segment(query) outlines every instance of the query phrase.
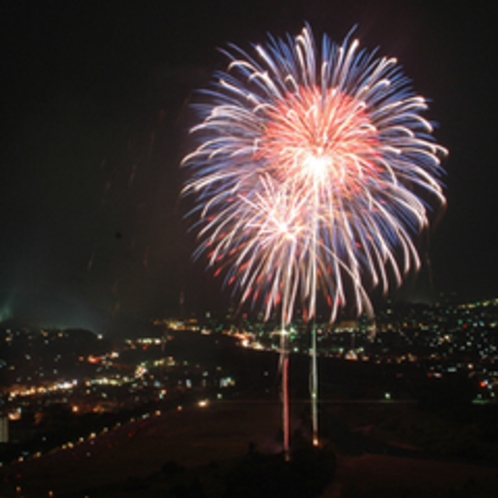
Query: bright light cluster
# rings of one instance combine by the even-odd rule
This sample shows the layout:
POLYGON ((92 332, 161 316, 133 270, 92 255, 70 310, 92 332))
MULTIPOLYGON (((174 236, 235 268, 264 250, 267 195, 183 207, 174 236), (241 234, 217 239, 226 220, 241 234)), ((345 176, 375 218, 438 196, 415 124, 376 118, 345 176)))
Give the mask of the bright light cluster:
POLYGON ((43 395, 49 393, 54 393, 59 391, 72 390, 77 386, 78 382, 76 379, 71 381, 56 382, 50 385, 38 386, 33 386, 25 388, 21 388, 15 389, 9 392, 9 400, 14 399, 17 397, 21 397, 39 395, 43 395))
POLYGON ((430 211, 445 204, 441 181, 440 157, 447 152, 432 139, 432 126, 422 115, 427 108, 425 99, 416 95, 394 59, 376 57, 375 53, 364 50, 348 35, 340 46, 324 36, 319 50, 307 25, 298 36, 271 40, 264 46, 255 46, 253 56, 234 46, 224 53, 231 60, 226 70, 218 73, 212 87, 204 91, 205 101, 196 105, 201 120, 191 131, 197 141, 194 150, 185 157, 182 164, 190 173, 182 193, 194 195, 195 206, 191 214, 196 220, 194 226, 200 240, 196 255, 205 254, 216 275, 223 271, 228 284, 241 291, 242 300, 262 301, 266 318, 280 305, 284 324, 290 322, 297 302, 302 305, 307 317, 315 316, 318 295, 324 295, 334 321, 339 308, 351 303, 358 313, 372 309, 365 289, 380 286, 385 292, 392 281, 398 286, 411 268, 419 269, 420 261, 414 240, 429 224, 430 211))

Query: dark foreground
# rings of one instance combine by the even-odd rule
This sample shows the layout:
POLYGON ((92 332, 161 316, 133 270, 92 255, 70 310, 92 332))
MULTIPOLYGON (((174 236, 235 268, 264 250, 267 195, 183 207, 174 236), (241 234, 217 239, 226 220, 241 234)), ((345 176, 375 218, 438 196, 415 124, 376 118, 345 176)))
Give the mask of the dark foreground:
POLYGON ((203 408, 195 407, 139 419, 33 459, 1 468, 0 497, 7 497, 160 497, 317 497, 453 497, 496 497, 498 489, 498 467, 491 461, 457 458, 433 451, 428 452, 414 444, 408 445, 396 440, 396 430, 386 431, 399 419, 420 430, 410 417, 420 417, 413 407, 406 408, 384 405, 373 407, 327 405, 322 410, 324 433, 322 447, 318 452, 309 447, 307 405, 295 403, 293 407, 294 456, 290 462, 285 462, 281 454, 280 431, 280 406, 272 402, 219 402, 203 408))

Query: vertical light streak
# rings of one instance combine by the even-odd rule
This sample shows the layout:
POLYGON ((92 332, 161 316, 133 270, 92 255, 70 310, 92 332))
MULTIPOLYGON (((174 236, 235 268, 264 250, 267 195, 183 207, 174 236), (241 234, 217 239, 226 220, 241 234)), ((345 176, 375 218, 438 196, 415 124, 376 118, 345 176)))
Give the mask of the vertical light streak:
POLYGON ((284 458, 288 461, 290 458, 290 413, 288 373, 289 365, 289 357, 288 340, 286 331, 282 327, 281 334, 281 360, 282 382, 282 395, 283 439, 284 458))

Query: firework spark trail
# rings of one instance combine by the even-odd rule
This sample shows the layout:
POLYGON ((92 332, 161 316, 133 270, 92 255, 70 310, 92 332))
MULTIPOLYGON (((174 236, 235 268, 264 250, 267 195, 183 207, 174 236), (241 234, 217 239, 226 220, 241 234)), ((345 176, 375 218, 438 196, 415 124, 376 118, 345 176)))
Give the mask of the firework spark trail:
POLYGON ((262 302, 267 319, 279 306, 283 328, 292 320, 295 303, 299 301, 307 318, 315 317, 318 293, 324 296, 330 308, 330 320, 334 321, 340 308, 350 304, 360 313, 372 310, 367 290, 378 286, 385 292, 393 279, 398 286, 411 268, 418 269, 420 262, 414 239, 429 225, 431 210, 445 204, 440 159, 447 152, 432 139, 433 126, 421 115, 427 110, 426 100, 415 93, 394 58, 382 58, 359 47, 358 40, 351 40, 351 32, 339 46, 324 35, 320 51, 316 46, 310 29, 307 25, 298 36, 281 39, 270 38, 266 46, 254 46, 254 58, 234 45, 224 52, 230 61, 226 71, 218 72, 212 86, 204 92, 205 101, 197 106, 201 121, 191 129, 198 146, 182 160, 190 174, 182 193, 194 195, 196 205, 191 214, 197 218, 194 228, 200 237, 196 255, 207 254, 209 264, 218 273, 224 270, 227 283, 240 292, 242 301, 262 302))

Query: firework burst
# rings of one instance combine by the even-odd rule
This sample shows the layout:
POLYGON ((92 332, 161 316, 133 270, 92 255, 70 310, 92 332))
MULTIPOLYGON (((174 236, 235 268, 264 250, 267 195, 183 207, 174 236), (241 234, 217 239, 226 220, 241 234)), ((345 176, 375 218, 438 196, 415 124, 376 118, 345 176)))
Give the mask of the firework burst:
MULTIPOLYGON (((283 395, 284 453, 289 455, 288 356, 286 326, 292 319, 296 302, 301 303, 304 319, 315 318, 318 294, 324 296, 330 310, 330 322, 335 319, 340 308, 350 304, 360 313, 372 314, 367 289, 379 287, 386 292, 391 281, 398 285, 411 268, 418 269, 421 263, 413 240, 429 225, 431 209, 446 204, 441 184, 440 158, 447 152, 432 139, 432 125, 422 116, 427 107, 426 100, 417 95, 393 58, 378 58, 375 53, 360 49, 358 42, 348 35, 340 46, 323 36, 321 50, 317 50, 310 28, 306 26, 298 36, 281 39, 270 38, 266 46, 254 46, 254 57, 234 46, 224 52, 230 61, 226 71, 218 72, 211 88, 204 91, 205 102, 197 105, 201 122, 191 130, 198 142, 196 148, 182 160, 190 175, 182 193, 195 195, 194 212, 199 239, 197 256, 204 253, 216 275, 224 270, 226 282, 239 292, 242 301, 262 302, 266 319, 278 307, 281 314, 281 360, 283 395)), ((318 445, 316 329, 313 325, 311 355, 313 444, 318 445)))
POLYGON ((445 204, 440 178, 442 173, 439 159, 446 151, 432 139, 432 125, 422 116, 427 107, 425 99, 417 95, 393 58, 381 58, 363 49, 348 35, 340 46, 324 35, 320 51, 316 46, 308 25, 298 36, 269 40, 265 46, 254 46, 254 57, 232 45, 224 54, 230 59, 226 71, 216 73, 212 87, 204 91, 205 101, 197 105, 201 122, 190 131, 197 139, 197 147, 182 160, 190 175, 183 192, 195 196, 196 229, 200 240, 197 255, 204 253, 216 273, 224 272, 227 283, 240 292, 241 301, 262 301, 266 318, 279 306, 284 325, 292 319, 296 300, 309 318, 315 315, 317 294, 324 295, 331 311, 329 319, 334 320, 339 308, 349 302, 360 313, 372 309, 366 290, 379 286, 385 291, 392 281, 398 286, 407 272, 421 266, 413 239, 428 225, 431 209, 445 204))

